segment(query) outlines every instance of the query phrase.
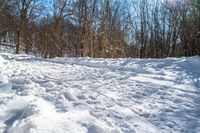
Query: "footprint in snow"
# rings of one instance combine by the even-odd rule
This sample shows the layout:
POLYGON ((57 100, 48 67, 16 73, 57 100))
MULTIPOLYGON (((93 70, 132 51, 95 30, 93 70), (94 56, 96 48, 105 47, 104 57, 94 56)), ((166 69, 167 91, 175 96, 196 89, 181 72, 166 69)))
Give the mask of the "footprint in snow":
POLYGON ((0 85, 0 92, 5 92, 9 93, 12 89, 12 84, 10 83, 7 83, 0 85))
POLYGON ((67 99, 69 101, 75 101, 75 99, 70 93, 65 91, 66 92, 61 92, 60 97, 63 99, 67 99))

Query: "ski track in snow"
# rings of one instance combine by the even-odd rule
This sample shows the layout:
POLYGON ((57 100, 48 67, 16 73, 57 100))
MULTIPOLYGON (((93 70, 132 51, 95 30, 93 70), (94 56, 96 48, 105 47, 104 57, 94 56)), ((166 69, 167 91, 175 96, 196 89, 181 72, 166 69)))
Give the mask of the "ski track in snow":
POLYGON ((101 59, 79 58, 66 58, 44 59, 26 55, 17 55, 0 53, 0 132, 5 133, 69 133, 73 132, 82 133, 118 133, 122 132, 129 133, 172 133, 200 133, 200 58, 197 56, 188 58, 146 59, 101 59))

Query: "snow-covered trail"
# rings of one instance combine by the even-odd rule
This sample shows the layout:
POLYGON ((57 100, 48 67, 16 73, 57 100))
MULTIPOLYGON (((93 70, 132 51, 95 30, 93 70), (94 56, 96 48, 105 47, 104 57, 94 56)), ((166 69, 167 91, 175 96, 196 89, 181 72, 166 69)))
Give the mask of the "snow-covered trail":
POLYGON ((162 132, 167 132, 196 133, 200 132, 200 59, 198 56, 189 58, 182 58, 178 59, 174 58, 162 59, 103 59, 77 58, 58 58, 51 60, 44 59, 26 55, 16 55, 1 53, 0 56, 0 132, 5 133, 68 133, 75 132, 79 133, 83 132, 92 133, 114 133, 121 132, 130 133, 135 132, 139 133, 144 132, 151 132, 155 133, 162 132))

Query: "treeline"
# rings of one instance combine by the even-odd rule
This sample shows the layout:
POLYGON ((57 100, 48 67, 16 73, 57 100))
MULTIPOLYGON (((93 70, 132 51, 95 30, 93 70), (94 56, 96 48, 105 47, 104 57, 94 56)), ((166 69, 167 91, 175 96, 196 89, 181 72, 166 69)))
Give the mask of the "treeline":
POLYGON ((16 45, 16 53, 25 52, 48 58, 52 58, 58 56, 64 56, 83 57, 87 56, 92 57, 111 58, 126 57, 155 58, 174 57, 200 55, 200 0, 118 0, 0 0, 0 39, 9 35, 9 39, 14 41, 16 45))

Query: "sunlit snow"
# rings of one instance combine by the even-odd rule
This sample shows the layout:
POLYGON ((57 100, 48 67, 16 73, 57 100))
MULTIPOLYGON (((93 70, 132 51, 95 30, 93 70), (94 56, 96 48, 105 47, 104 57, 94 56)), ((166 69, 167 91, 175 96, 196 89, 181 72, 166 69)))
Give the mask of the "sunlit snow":
POLYGON ((102 59, 80 58, 65 58, 45 59, 27 55, 15 55, 7 53, 0 53, 0 132, 5 133, 99 133, 119 133, 123 132, 128 133, 157 133, 162 132, 166 133, 170 132, 177 133, 196 133, 200 132, 200 56, 185 58, 149 59, 102 59))

